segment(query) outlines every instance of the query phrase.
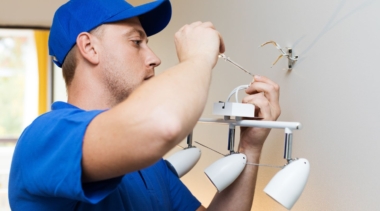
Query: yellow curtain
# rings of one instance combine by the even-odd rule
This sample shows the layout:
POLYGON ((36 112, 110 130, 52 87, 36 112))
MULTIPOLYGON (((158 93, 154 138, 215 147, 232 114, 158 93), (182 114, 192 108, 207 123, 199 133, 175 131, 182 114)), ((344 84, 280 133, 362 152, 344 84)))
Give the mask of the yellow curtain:
POLYGON ((38 61, 39 79, 39 85, 38 114, 40 114, 44 113, 48 111, 48 68, 49 70, 48 63, 48 39, 49 31, 47 30, 35 30, 34 33, 35 40, 37 52, 38 61))

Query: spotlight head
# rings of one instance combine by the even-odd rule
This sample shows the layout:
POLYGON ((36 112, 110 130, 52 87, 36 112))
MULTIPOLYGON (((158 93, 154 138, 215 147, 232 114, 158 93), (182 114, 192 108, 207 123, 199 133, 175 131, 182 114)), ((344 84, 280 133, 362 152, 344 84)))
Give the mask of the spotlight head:
POLYGON ((234 182, 236 178, 240 175, 244 168, 245 168, 247 160, 245 155, 241 153, 235 153, 237 154, 232 154, 228 155, 225 157, 220 159, 207 168, 204 171, 207 176, 216 188, 217 188, 218 192, 221 192, 233 182, 234 182))
POLYGON ((175 170, 179 178, 181 177, 190 171, 195 165, 199 160, 201 155, 201 150, 195 147, 189 147, 191 148, 186 148, 182 150, 177 152, 168 158, 166 159, 172 166, 175 170))
POLYGON ((300 159, 293 161, 278 172, 271 180, 265 188, 264 191, 266 193, 275 200, 289 210, 291 209, 298 199, 303 191, 308 179, 310 169, 310 165, 307 159, 301 158, 300 159))

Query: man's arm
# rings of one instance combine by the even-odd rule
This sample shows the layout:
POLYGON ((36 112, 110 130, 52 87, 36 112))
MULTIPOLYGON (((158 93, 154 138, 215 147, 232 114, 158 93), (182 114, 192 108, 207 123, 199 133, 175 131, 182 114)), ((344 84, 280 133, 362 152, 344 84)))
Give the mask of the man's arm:
POLYGON ((185 137, 195 125, 203 111, 207 98, 211 77, 211 70, 215 66, 218 54, 224 51, 224 45, 220 36, 211 23, 197 22, 183 27, 176 33, 175 38, 178 56, 180 63, 148 81, 135 90, 127 99, 113 108, 95 117, 89 125, 84 136, 82 164, 84 181, 98 181, 123 175, 152 165, 185 137))
MULTIPOLYGON (((258 170, 258 166, 247 165, 239 177, 228 187, 220 193, 216 194, 208 209, 209 210, 230 210, 249 211, 252 206, 253 199, 256 183, 258 170)), ((249 95, 243 99, 243 103, 250 103, 255 105, 257 109, 256 112, 258 116, 263 118, 263 120, 277 120, 281 112, 279 104, 279 86, 267 78, 260 76, 262 77, 254 77, 255 81, 251 85, 246 91, 249 95)), ((259 163, 261 152, 264 142, 270 131, 270 129, 260 128, 241 128, 241 137, 239 145, 239 152, 244 153, 247 157, 249 163, 259 163)), ((204 207, 200 207, 198 211, 204 210, 204 207)))

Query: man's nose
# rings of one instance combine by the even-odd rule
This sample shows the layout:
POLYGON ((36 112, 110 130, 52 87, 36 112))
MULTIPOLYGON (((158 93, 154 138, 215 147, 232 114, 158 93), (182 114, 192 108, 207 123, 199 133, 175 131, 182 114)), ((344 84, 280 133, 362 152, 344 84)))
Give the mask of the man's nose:
POLYGON ((147 64, 149 67, 149 68, 153 69, 161 64, 161 61, 151 49, 149 49, 147 60, 147 64))

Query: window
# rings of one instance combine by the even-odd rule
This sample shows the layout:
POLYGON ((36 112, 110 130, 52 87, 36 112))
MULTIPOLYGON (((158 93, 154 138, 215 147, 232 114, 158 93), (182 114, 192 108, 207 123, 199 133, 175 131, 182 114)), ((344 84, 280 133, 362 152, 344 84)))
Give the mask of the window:
POLYGON ((23 130, 27 126, 40 114, 47 111, 48 105, 48 81, 49 75, 47 70, 49 65, 47 51, 47 41, 48 31, 44 30, 28 30, 6 29, 0 29, 0 210, 10 210, 8 199, 8 180, 12 156, 16 142, 23 130))
POLYGON ((34 38, 33 30, 19 30, 1 29, 0 32, 0 112, 0 138, 5 139, 17 139, 22 131, 38 114, 38 69, 36 49, 34 38))

